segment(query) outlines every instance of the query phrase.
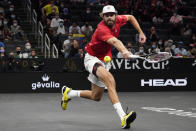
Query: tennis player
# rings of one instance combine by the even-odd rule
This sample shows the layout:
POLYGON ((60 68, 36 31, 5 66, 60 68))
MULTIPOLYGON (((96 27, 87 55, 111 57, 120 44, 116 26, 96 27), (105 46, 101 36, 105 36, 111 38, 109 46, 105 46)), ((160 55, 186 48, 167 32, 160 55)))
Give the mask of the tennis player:
POLYGON ((119 36, 120 28, 122 26, 129 22, 134 26, 139 33, 139 42, 145 44, 146 38, 137 21, 134 16, 130 15, 118 15, 113 5, 108 5, 104 6, 102 11, 100 14, 103 20, 98 24, 97 28, 94 33, 90 42, 86 45, 85 49, 87 53, 85 55, 84 61, 84 65, 86 69, 89 73, 88 79, 91 83, 91 90, 74 90, 68 87, 64 86, 62 89, 62 93, 63 95, 61 105, 63 110, 66 110, 69 100, 74 97, 80 97, 96 101, 100 101, 102 96, 104 92, 104 87, 107 87, 109 98, 112 103, 114 108, 119 116, 121 120, 121 126, 125 129, 130 128, 130 124, 135 120, 136 116, 136 112, 132 111, 127 114, 124 111, 121 105, 116 89, 116 84, 113 75, 109 72, 109 68, 104 61, 104 56, 110 56, 112 59, 111 49, 113 45, 118 51, 122 53, 123 57, 126 59, 130 59, 130 53, 123 44, 117 37, 119 36))

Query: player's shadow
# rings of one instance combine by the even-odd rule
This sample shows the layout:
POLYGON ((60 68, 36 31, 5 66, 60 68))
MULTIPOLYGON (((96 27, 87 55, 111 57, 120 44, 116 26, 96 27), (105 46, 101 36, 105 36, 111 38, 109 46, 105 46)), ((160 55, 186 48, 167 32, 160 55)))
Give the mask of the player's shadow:
POLYGON ((76 130, 78 129, 80 131, 120 131, 123 130, 119 127, 121 126, 116 125, 115 127, 111 125, 106 125, 106 124, 104 125, 100 123, 94 122, 93 121, 93 120, 89 122, 89 121, 70 121, 66 120, 68 121, 61 121, 61 122, 65 127, 66 130, 66 127, 71 127, 69 128, 73 127, 75 131, 76 130))

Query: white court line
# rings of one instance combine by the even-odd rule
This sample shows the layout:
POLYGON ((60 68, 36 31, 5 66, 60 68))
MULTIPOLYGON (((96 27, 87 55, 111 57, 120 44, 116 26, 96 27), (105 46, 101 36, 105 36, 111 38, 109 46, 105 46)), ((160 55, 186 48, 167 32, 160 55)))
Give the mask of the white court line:
MULTIPOLYGON (((162 108, 154 107, 141 107, 141 109, 148 110, 156 112, 166 112, 166 113, 178 116, 187 117, 196 118, 196 113, 191 112, 187 112, 183 110, 178 110, 173 108, 167 107, 160 107, 162 108)), ((194 109, 196 109, 195 107, 194 109)))
POLYGON ((196 108, 187 108, 194 111, 196 111, 196 108))

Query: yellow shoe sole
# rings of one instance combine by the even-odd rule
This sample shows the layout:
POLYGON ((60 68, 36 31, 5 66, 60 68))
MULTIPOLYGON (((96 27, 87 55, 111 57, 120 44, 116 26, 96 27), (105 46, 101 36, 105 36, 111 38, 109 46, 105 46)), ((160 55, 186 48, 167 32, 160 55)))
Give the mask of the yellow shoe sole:
POLYGON ((69 98, 67 94, 68 94, 68 93, 71 89, 72 88, 64 87, 62 88, 63 98, 62 96, 61 106, 64 111, 65 110, 67 109, 68 103, 71 99, 69 98))

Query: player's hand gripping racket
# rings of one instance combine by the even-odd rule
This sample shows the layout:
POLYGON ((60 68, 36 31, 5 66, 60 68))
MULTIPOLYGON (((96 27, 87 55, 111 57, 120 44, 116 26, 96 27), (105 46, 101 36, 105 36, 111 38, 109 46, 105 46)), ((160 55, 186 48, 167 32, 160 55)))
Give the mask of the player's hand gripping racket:
POLYGON ((156 63, 164 61, 170 59, 172 57, 171 53, 165 52, 157 52, 159 53, 154 53, 146 55, 141 56, 139 55, 130 55, 130 58, 137 59, 142 59, 148 62, 149 63, 156 63))

